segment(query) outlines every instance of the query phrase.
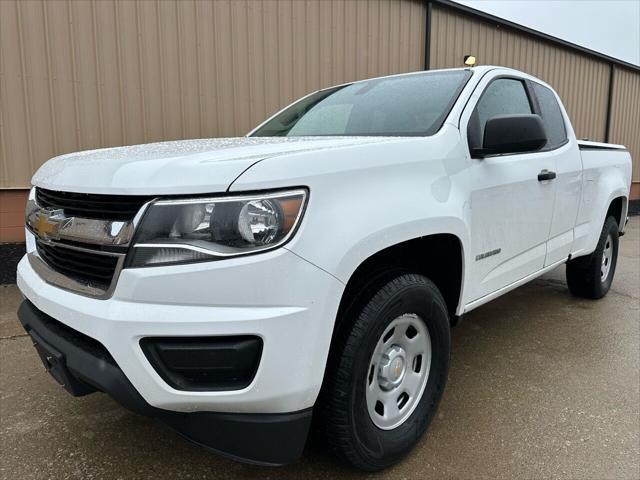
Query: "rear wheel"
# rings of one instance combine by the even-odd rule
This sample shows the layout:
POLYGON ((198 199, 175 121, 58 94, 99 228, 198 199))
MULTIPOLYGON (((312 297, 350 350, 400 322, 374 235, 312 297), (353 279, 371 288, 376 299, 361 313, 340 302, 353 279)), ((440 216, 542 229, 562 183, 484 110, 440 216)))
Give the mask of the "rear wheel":
POLYGON ((567 263, 566 276, 569 289, 573 295, 585 298, 596 299, 604 297, 609 290, 613 280, 617 261, 619 235, 618 224, 613 216, 607 218, 603 227, 596 249, 591 255, 574 259, 567 263))
POLYGON ((331 447, 340 457, 358 468, 371 471, 383 469, 399 461, 415 444, 427 428, 436 410, 446 382, 449 362, 450 342, 449 320, 446 305, 436 286, 424 276, 413 274, 402 274, 384 284, 346 320, 350 326, 338 340, 339 344, 333 351, 334 357, 328 367, 323 396, 324 402, 320 407, 320 424, 331 447))

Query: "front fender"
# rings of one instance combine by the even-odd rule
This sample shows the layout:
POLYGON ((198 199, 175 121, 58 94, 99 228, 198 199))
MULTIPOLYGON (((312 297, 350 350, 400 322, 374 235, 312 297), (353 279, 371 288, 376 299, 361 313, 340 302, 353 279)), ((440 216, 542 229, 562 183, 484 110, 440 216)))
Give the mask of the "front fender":
MULTIPOLYGON (((468 241, 468 231, 463 221, 459 218, 448 216, 436 217, 417 219, 400 223, 373 231, 358 239, 348 248, 344 252, 332 267, 337 278, 346 283, 357 268, 368 258, 385 249, 404 242, 422 237, 439 234, 451 234, 459 239, 463 250, 468 241)), ((469 259, 463 258, 463 265, 469 259)))

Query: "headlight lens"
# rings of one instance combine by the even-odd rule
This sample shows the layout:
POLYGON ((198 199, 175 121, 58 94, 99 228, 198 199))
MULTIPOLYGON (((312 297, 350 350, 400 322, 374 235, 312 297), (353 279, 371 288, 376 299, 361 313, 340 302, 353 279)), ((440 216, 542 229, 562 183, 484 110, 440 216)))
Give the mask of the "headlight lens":
POLYGON ((302 189, 273 193, 247 196, 170 200, 160 200, 149 206, 137 230, 133 248, 127 259, 127 267, 157 266, 207 261, 253 253, 278 247, 286 242, 294 233, 301 219, 308 193, 302 189))

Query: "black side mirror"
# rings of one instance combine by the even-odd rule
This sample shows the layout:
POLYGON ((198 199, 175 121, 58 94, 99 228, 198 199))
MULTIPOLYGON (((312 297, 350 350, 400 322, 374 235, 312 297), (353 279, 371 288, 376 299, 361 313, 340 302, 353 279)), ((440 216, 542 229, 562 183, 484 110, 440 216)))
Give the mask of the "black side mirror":
POLYGON ((474 151, 474 156, 481 157, 488 155, 509 153, 530 152, 538 150, 544 146, 548 140, 541 117, 534 114, 519 114, 515 115, 497 115, 486 121, 482 148, 474 151))

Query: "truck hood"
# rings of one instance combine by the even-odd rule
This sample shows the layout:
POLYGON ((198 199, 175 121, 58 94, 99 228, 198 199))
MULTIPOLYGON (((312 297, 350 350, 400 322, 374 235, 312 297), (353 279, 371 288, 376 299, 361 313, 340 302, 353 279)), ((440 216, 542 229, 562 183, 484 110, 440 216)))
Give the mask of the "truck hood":
POLYGON ((239 137, 231 138, 186 140, 92 150, 62 155, 49 160, 37 171, 32 180, 33 185, 51 190, 90 193, 157 195, 224 192, 236 178, 255 163, 271 157, 307 151, 317 151, 385 141, 382 137, 239 137))

